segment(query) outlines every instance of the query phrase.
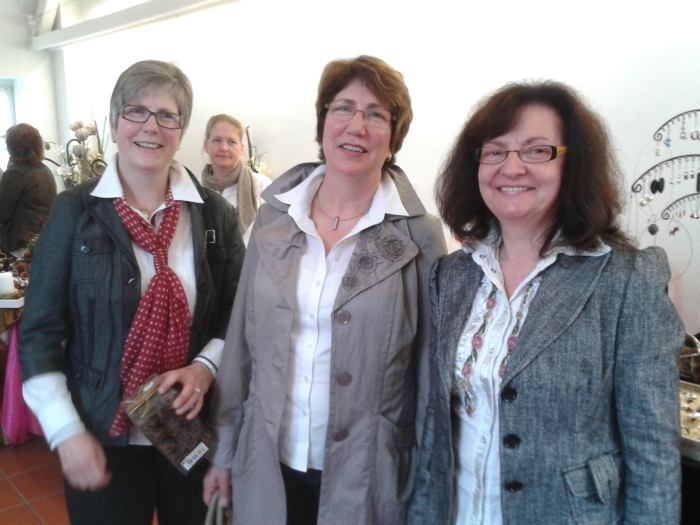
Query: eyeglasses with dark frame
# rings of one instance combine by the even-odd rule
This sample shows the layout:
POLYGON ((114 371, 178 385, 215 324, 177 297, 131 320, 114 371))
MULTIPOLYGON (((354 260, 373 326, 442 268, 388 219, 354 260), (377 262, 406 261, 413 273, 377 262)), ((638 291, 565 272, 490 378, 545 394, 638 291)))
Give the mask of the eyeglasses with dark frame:
POLYGON ((487 147, 477 148, 475 151, 476 160, 480 163, 485 164, 497 164, 505 161, 509 153, 515 152, 522 161, 528 163, 541 163, 553 160, 567 152, 567 147, 563 146, 559 147, 550 145, 534 145, 527 146, 518 150, 506 150, 502 148, 494 147, 487 147))
POLYGON ((344 121, 349 121, 355 116, 356 112, 362 112, 365 122, 373 127, 384 128, 390 127, 392 121, 396 121, 396 117, 388 110, 380 108, 369 108, 365 110, 359 110, 354 106, 343 101, 336 101, 325 105, 325 107, 334 118, 344 121))
POLYGON ((159 127, 170 129, 181 129, 183 124, 183 116, 178 114, 160 111, 153 112, 141 106, 135 105, 124 105, 120 113, 125 120, 138 123, 146 123, 153 114, 159 127))

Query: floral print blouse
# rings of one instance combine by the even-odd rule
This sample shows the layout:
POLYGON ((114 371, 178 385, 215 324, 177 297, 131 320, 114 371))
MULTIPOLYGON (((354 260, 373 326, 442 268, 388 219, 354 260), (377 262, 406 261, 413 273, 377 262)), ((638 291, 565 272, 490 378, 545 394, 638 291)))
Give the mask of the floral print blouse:
MULTIPOLYGON (((454 427, 459 436, 455 439, 456 483, 456 525, 501 525, 499 434, 498 405, 500 387, 511 353, 516 350, 517 338, 535 297, 545 269, 554 263, 559 253, 576 254, 574 249, 565 247, 553 248, 516 289, 509 299, 506 295, 503 275, 498 260, 499 239, 492 243, 485 241, 465 250, 482 269, 484 273, 470 313, 459 339, 454 366, 452 406, 459 424, 454 427)), ((601 244, 599 250, 577 254, 585 256, 596 256, 606 254, 611 248, 601 244)))

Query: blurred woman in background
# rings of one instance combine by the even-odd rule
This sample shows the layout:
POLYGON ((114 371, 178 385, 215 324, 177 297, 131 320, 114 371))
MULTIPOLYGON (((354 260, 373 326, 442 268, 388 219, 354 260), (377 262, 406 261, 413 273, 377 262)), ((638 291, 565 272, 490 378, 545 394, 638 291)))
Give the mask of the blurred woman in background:
POLYGON ((18 258, 22 256, 28 243, 40 230, 48 217, 57 192, 55 179, 50 169, 42 163, 44 156, 44 145, 42 137, 37 129, 27 124, 19 124, 8 129, 5 141, 10 157, 7 169, 0 179, 0 248, 2 252, 13 255, 18 258))
POLYGON ((244 135, 244 129, 240 121, 231 116, 223 114, 210 117, 205 132, 204 148, 210 160, 202 172, 202 184, 206 187, 218 192, 237 209, 239 229, 247 246, 250 235, 250 230, 260 203, 260 195, 265 188, 271 184, 271 180, 264 175, 255 172, 243 161, 244 149, 243 139, 244 135))

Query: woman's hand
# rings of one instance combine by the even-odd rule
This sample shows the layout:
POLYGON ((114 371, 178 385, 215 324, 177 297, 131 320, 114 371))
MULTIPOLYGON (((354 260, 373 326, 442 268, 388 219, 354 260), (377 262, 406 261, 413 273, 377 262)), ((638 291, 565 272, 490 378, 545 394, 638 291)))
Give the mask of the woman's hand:
POLYGON ((187 413, 186 419, 194 419, 202 408, 204 396, 210 387, 214 380, 214 376, 206 365, 196 361, 191 364, 191 365, 164 373, 158 378, 161 383, 159 389, 159 393, 163 394, 170 388, 177 383, 181 384, 182 388, 181 392, 173 402, 172 406, 178 415, 182 415, 187 413))
POLYGON ((227 506, 231 499, 231 477, 230 470, 219 467, 213 464, 209 469, 203 481, 203 498, 206 505, 210 504, 213 495, 218 489, 219 493, 219 504, 222 506, 227 506))
POLYGON ((102 446, 93 435, 85 431, 62 442, 57 448, 65 478, 71 486, 79 490, 88 491, 95 491, 105 488, 111 481, 112 473, 106 470, 106 458, 102 446))

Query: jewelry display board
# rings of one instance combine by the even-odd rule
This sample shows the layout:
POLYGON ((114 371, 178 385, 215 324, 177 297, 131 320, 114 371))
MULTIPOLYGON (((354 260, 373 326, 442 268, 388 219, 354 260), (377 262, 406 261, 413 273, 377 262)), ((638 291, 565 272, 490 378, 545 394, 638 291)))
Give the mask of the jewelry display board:
POLYGON ((681 444, 681 455, 700 462, 700 386, 689 382, 681 381, 680 392, 680 397, 681 407, 680 414, 682 443, 681 444))
MULTIPOLYGON (((700 220, 700 109, 692 109, 679 114, 666 121, 653 134, 655 157, 668 157, 655 163, 635 179, 630 188, 630 214, 636 208, 638 214, 646 215, 644 230, 637 234, 648 233, 654 237, 653 244, 656 244, 660 235, 681 238, 690 245, 690 259, 693 253, 693 237, 688 228, 693 225, 690 221, 700 220), (683 154, 672 155, 672 145, 674 150, 683 154)), ((690 266, 689 259, 684 270, 678 275, 674 275, 674 279, 678 279, 690 266)))

